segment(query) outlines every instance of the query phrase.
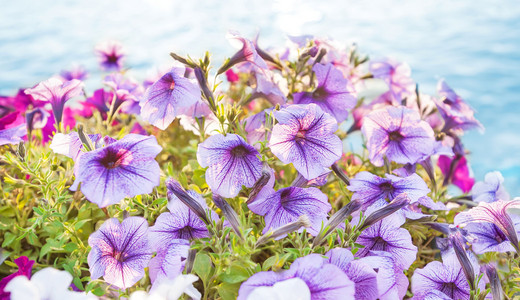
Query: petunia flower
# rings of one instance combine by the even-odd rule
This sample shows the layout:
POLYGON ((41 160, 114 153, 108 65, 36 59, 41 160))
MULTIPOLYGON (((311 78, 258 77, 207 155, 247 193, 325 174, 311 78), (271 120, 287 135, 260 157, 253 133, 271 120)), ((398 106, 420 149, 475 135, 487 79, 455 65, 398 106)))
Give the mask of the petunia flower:
POLYGON ((165 130, 168 126, 180 113, 179 109, 185 107, 191 106, 197 103, 201 97, 200 90, 197 84, 191 80, 184 77, 184 68, 174 68, 165 74, 157 81, 153 85, 148 88, 140 102, 141 108, 141 116, 144 120, 161 129, 165 130))
POLYGON ((373 164, 379 167, 383 165, 383 159, 385 156, 391 161, 402 164, 408 163, 412 164, 424 159, 424 157, 432 154, 435 144, 434 133, 429 124, 421 120, 417 111, 402 106, 398 107, 389 107, 376 110, 367 115, 363 120, 362 131, 366 139, 370 160, 373 164))
POLYGON ((221 196, 229 198, 236 197, 244 185, 249 188, 260 178, 262 169, 262 163, 259 158, 259 153, 255 148, 245 142, 241 136, 234 134, 228 134, 225 136, 221 134, 210 136, 210 137, 198 146, 197 155, 197 160, 202 167, 209 167, 206 172, 206 181, 213 192, 221 196))
MULTIPOLYGON (((180 239, 191 240, 200 238, 209 237, 209 234, 205 222, 191 209, 187 206, 174 194, 170 192, 168 194, 169 199, 168 206, 169 212, 161 213, 154 224, 150 229, 150 237, 152 245, 155 249, 166 247, 171 240, 176 239, 180 239)), ((205 217, 209 209, 203 197, 194 191, 190 190, 186 192, 200 207, 203 211, 205 217)), ((210 211, 212 220, 219 221, 218 216, 214 211, 210 211)))
POLYGON ((437 164, 445 177, 445 182, 449 183, 450 182, 461 189, 463 193, 468 193, 472 188, 476 180, 471 176, 471 171, 468 163, 464 155, 457 155, 453 158, 444 155, 440 155, 438 159, 437 164))
POLYGON ((120 109, 123 112, 131 114, 140 114, 140 109, 139 100, 142 96, 144 91, 142 86, 138 82, 132 78, 125 77, 122 73, 111 73, 105 77, 103 82, 106 86, 110 87, 115 95, 115 97, 111 99, 110 104, 112 108, 112 115, 120 109))
POLYGON ((26 89, 25 93, 32 96, 36 100, 47 102, 51 103, 54 117, 59 127, 62 120, 65 102, 74 97, 83 93, 83 83, 79 80, 74 79, 70 81, 63 81, 55 77, 53 77, 45 81, 41 82, 35 87, 30 89, 26 89))
POLYGON ((492 202, 499 199, 507 201, 510 200, 510 196, 503 185, 504 179, 500 172, 496 171, 494 172, 490 172, 485 175, 484 182, 479 182, 475 183, 471 191, 473 201, 478 202, 492 202))
POLYGON ((287 91, 288 93, 287 83, 283 77, 277 73, 265 70, 261 72, 256 71, 254 74, 256 81, 256 87, 250 99, 254 99, 260 97, 267 99, 272 105, 280 104, 281 105, 285 104, 287 100, 286 97, 287 91))
POLYGON ((461 300, 470 299, 470 287, 463 271, 460 265, 456 264, 445 264, 438 261, 429 262, 423 269, 416 269, 411 279, 412 291, 415 295, 427 294, 434 290, 438 290, 445 294, 451 299, 459 299, 461 300))
POLYGON ((484 222, 494 224, 507 238, 512 244, 515 249, 520 253, 518 236, 512 219, 506 211, 511 208, 520 208, 520 199, 509 201, 498 200, 490 203, 484 202, 480 202, 478 206, 473 208, 468 211, 462 212, 456 215, 454 219, 454 225, 463 225, 475 222, 480 223, 484 222))
MULTIPOLYGON (((408 269, 415 260, 417 255, 417 247, 413 245, 410 233, 405 229, 400 227, 404 222, 403 218, 396 214, 392 214, 388 216, 362 231, 355 243, 365 246, 356 253, 356 257, 363 257, 371 255, 371 251, 383 251, 389 253, 394 259, 396 264, 401 270, 408 269)), ((371 211, 366 211, 369 216, 371 211)))
POLYGON ((233 55, 223 66, 221 66, 217 72, 218 75, 226 71, 233 66, 239 63, 248 62, 261 69, 267 69, 268 67, 266 63, 263 58, 259 55, 253 42, 252 41, 241 36, 238 32, 234 31, 230 31, 227 35, 227 39, 231 41, 235 40, 239 41, 242 45, 240 50, 233 55))
POLYGON ((123 61, 124 54, 123 47, 119 42, 115 41, 109 41, 100 44, 96 46, 95 52, 98 57, 101 68, 106 71, 117 71, 121 70, 123 61))
POLYGON ((22 141, 22 137, 23 137, 27 135, 27 128, 25 124, 21 124, 21 125, 6 129, 0 129, 0 147, 1 145, 12 144, 16 144, 22 141))
POLYGON ((75 66, 69 70, 64 70, 60 72, 61 79, 62 77, 64 81, 69 81, 75 79, 79 80, 83 80, 87 79, 88 75, 88 73, 83 66, 75 66))
POLYGON ((101 114, 104 120, 107 118, 107 113, 110 111, 108 106, 112 100, 114 96, 114 92, 107 91, 102 88, 95 91, 92 96, 87 98, 84 102, 82 102, 83 107, 88 110, 83 112, 85 117, 90 117, 92 114, 92 110, 97 109, 101 114))
POLYGON ((119 140, 108 144, 104 147, 82 154, 81 158, 75 167, 75 180, 70 189, 76 191, 81 182, 81 190, 88 200, 102 207, 118 203, 125 197, 133 197, 137 195, 151 193, 154 187, 159 184, 160 174, 160 168, 155 158, 162 149, 157 143, 155 137, 135 134, 129 134, 119 140))
POLYGON ((246 300, 251 293, 257 288, 274 286, 277 282, 281 282, 293 278, 298 278, 304 281, 310 291, 311 299, 353 299, 355 291, 354 284, 342 270, 336 266, 327 262, 321 255, 315 254, 311 254, 304 257, 299 258, 294 261, 288 270, 280 272, 266 271, 257 273, 250 277, 247 281, 243 282, 239 290, 238 300, 246 300))
MULTIPOLYGON (((499 252, 503 253, 516 251, 508 238, 497 225, 491 223, 477 222, 467 224, 464 229, 475 238, 471 241, 472 249, 476 254, 482 254, 488 252, 499 252)), ((518 234, 520 227, 520 218, 514 215, 510 216, 514 223, 515 230, 518 234)))
MULTIPOLYGON (((149 266, 149 274, 152 285, 152 289, 155 289, 163 283, 174 279, 183 272, 190 247, 188 240, 176 239, 171 239, 167 245, 163 245, 156 249, 157 255, 150 260, 149 266)), ((153 246, 153 239, 151 229, 150 227, 150 237, 151 243, 153 246)))
POLYGON ((31 272, 33 265, 36 262, 28 259, 26 256, 21 256, 14 260, 14 262, 18 267, 17 271, 5 277, 0 280, 0 300, 10 300, 10 293, 5 291, 5 287, 10 281, 16 277, 20 276, 24 276, 30 279, 31 277, 31 272))
POLYGON ((438 82, 437 91, 441 97, 441 101, 434 99, 438 109, 445 122, 442 131, 447 132, 451 130, 458 130, 460 131, 472 129, 478 129, 482 131, 484 128, 480 122, 475 119, 473 109, 458 95, 447 85, 444 79, 442 79, 438 82))
POLYGON ((323 224, 326 221, 328 213, 332 208, 328 201, 328 197, 318 189, 313 187, 309 188, 287 187, 280 190, 264 198, 257 197, 256 200, 249 204, 248 207, 257 214, 264 216, 265 220, 265 226, 262 233, 266 233, 270 230, 275 229, 291 222, 296 221, 301 215, 307 215, 312 225, 307 231, 313 235, 317 235, 323 224))
POLYGON ((314 103, 318 105, 324 112, 334 116, 338 123, 340 123, 347 119, 348 111, 356 105, 357 101, 353 87, 349 81, 345 78, 341 72, 330 63, 325 65, 321 64, 316 64, 312 67, 318 81, 318 85, 314 91, 310 92, 302 92, 293 94, 295 104, 305 104, 314 103))
POLYGON ((198 277, 192 274, 181 274, 174 278, 176 279, 166 281, 162 283, 156 288, 155 288, 148 293, 144 291, 136 291, 131 294, 129 300, 177 300, 184 294, 188 295, 191 299, 198 300, 201 298, 201 294, 192 284, 198 281, 198 277))
POLYGON ((422 178, 418 174, 414 174, 402 178, 394 175, 386 174, 386 178, 382 178, 367 171, 363 171, 356 174, 354 178, 350 179, 350 185, 346 188, 354 192, 351 200, 360 200, 363 204, 363 209, 367 208, 374 203, 379 202, 386 204, 386 198, 390 201, 400 194, 406 193, 410 199, 410 203, 418 202, 421 197, 426 197, 430 190, 422 178))
POLYGON ((125 289, 131 287, 145 275, 145 268, 147 267, 152 255, 152 251, 149 244, 148 235, 148 223, 143 217, 128 217, 121 223, 115 218, 108 219, 97 231, 90 235, 88 242, 92 248, 88 256, 88 262, 92 280, 96 279, 102 276, 106 282, 120 289, 125 289))
POLYGON ((76 292, 69 290, 73 277, 66 271, 62 271, 49 267, 36 272, 29 280, 27 276, 18 276, 12 279, 7 285, 5 290, 11 293, 10 298, 12 300, 25 300, 29 299, 34 300, 60 300, 64 299, 85 300, 99 299, 96 296, 82 292, 76 292))
POLYGON ((377 273, 367 264, 360 260, 354 260, 354 256, 348 249, 342 248, 333 248, 324 255, 329 258, 328 262, 340 268, 355 284, 355 299, 375 300, 378 298, 377 283, 377 273))
POLYGON ((302 174, 306 179, 311 180, 325 173, 325 170, 340 158, 342 153, 342 141, 333 133, 338 129, 336 120, 328 114, 323 112, 316 104, 311 103, 307 105, 291 105, 278 111, 272 111, 278 123, 273 127, 269 145, 271 151, 285 164, 292 163, 298 172, 302 174))
POLYGON ((371 61, 369 69, 373 77, 383 79, 393 94, 396 99, 400 100, 409 96, 414 92, 415 85, 411 76, 411 70, 408 64, 399 62, 393 59, 387 58, 388 59, 375 60, 371 61))

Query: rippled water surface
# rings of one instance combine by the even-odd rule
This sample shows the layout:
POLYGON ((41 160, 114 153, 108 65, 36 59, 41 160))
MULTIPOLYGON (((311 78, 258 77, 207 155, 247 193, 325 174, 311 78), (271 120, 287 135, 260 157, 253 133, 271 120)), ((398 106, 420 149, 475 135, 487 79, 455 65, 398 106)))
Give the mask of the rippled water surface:
POLYGON ((433 93, 438 79, 442 77, 478 111, 477 117, 486 127, 485 133, 471 132, 464 137, 465 146, 472 151, 471 162, 477 180, 482 180, 485 172, 499 169, 506 179, 506 186, 512 195, 520 197, 520 6, 516 0, 498 1, 494 0, 458 1, 434 0, 414 1, 410 0, 398 1, 296 1, 290 0, 268 1, 213 1, 157 0, 139 1, 135 0, 87 1, 58 0, 48 1, 19 0, 1 2, 0 19, 0 94, 13 94, 18 87, 28 87, 76 63, 83 65, 92 72, 87 86, 94 87, 99 84, 100 76, 92 49, 98 42, 109 39, 118 39, 126 46, 128 54, 127 65, 132 66, 135 77, 142 79, 153 69, 170 63, 169 52, 189 53, 194 57, 201 56, 205 50, 211 51, 217 61, 231 54, 233 50, 225 39, 227 29, 236 29, 251 37, 260 29, 260 43, 263 47, 284 45, 287 35, 310 34, 329 37, 347 43, 356 42, 362 51, 373 57, 392 56, 411 65, 414 77, 424 92, 433 93))

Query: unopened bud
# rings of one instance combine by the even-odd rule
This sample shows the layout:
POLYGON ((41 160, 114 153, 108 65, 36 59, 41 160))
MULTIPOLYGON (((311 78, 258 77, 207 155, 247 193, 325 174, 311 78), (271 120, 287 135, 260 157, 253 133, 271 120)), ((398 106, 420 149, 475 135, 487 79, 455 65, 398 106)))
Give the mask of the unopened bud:
POLYGON ((271 238, 276 240, 290 233, 298 230, 302 227, 308 228, 312 226, 312 225, 307 215, 302 215, 295 221, 287 224, 280 227, 261 236, 256 242, 255 247, 257 247, 268 242, 271 238))

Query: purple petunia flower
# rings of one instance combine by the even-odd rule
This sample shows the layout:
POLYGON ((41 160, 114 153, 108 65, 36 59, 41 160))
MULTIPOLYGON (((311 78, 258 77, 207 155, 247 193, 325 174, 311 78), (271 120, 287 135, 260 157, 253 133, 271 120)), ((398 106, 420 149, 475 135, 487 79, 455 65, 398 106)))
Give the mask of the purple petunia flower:
POLYGON ((484 182, 479 182, 475 183, 472 189, 471 193, 473 197, 473 201, 478 202, 492 202, 496 200, 502 200, 506 201, 510 200, 510 196, 503 185, 504 179, 500 172, 497 171, 493 172, 486 173, 484 182))
MULTIPOLYGON (((364 246, 355 255, 359 257, 363 257, 371 255, 371 251, 381 251, 388 252, 394 258, 396 266, 398 266, 401 270, 408 269, 413 262, 415 261, 417 253, 417 247, 413 245, 410 233, 405 229, 400 226, 404 224, 404 219, 396 214, 392 214, 377 222, 366 229, 360 234, 355 242, 364 246)), ((367 215, 370 215, 370 211, 374 208, 372 207, 367 210, 367 215)))
POLYGON ((430 190, 424 181, 419 175, 415 174, 402 178, 394 175, 386 174, 386 178, 382 178, 366 171, 363 171, 356 174, 356 176, 350 180, 350 184, 347 188, 354 193, 351 200, 360 200, 363 204, 363 209, 367 208, 374 203, 379 202, 386 205, 386 199, 390 200, 390 201, 400 194, 406 193, 410 199, 410 203, 418 202, 420 198, 425 197, 430 191, 430 190))
POLYGON ((115 218, 108 219, 97 231, 90 235, 88 242, 92 248, 88 256, 88 262, 92 280, 96 279, 102 276, 106 282, 120 289, 125 289, 132 286, 145 275, 145 270, 152 255, 152 251, 149 244, 148 237, 148 225, 145 219, 141 217, 128 217, 121 223, 115 218))
POLYGON ((411 77, 411 70, 408 64, 398 62, 392 59, 384 59, 380 60, 375 60, 370 63, 370 71, 374 78, 379 78, 384 80, 388 85, 395 99, 399 101, 404 98, 413 94, 415 85, 411 77))
MULTIPOLYGON (((208 237, 209 235, 206 225, 199 217, 174 194, 169 192, 168 196, 170 200, 168 204, 168 208, 170 212, 167 212, 160 214, 156 221, 155 225, 150 228, 150 237, 152 245, 155 249, 167 246, 172 239, 182 239, 189 240, 208 237)), ((201 195, 191 190, 187 191, 188 195, 198 203, 202 208, 205 211, 209 210, 205 200, 203 199, 201 195)), ((215 212, 211 211, 212 220, 217 221, 219 220, 218 216, 215 212)))
POLYGON ((309 188, 287 187, 280 190, 264 198, 257 197, 253 202, 248 205, 251 210, 257 214, 265 216, 265 225, 263 233, 267 233, 269 230, 274 229, 295 221, 302 215, 307 215, 312 225, 307 231, 313 235, 317 235, 321 228, 324 221, 326 221, 328 213, 332 208, 328 201, 328 197, 318 189, 313 187, 309 188))
POLYGON ((118 203, 127 196, 132 197, 141 194, 151 193, 154 187, 159 185, 160 173, 160 168, 154 157, 163 149, 158 145, 155 137, 136 134, 128 134, 120 140, 113 140, 105 146, 83 154, 75 167, 75 180, 70 189, 76 191, 81 182, 81 190, 88 200, 102 207, 118 203))
POLYGON ((460 264, 444 264, 438 261, 429 262, 423 269, 416 269, 411 279, 412 287, 412 292, 417 295, 425 295, 429 293, 433 290, 437 290, 447 295, 451 299, 462 299, 460 300, 470 299, 470 287, 460 264))
POLYGON ((293 278, 301 278, 307 285, 311 294, 311 299, 325 300, 326 299, 353 299, 355 291, 354 284, 342 270, 336 266, 327 262, 321 255, 315 254, 311 254, 304 257, 299 258, 294 261, 289 269, 281 272, 272 272, 274 271, 260 272, 255 274, 242 284, 239 290, 238 300, 243 300, 248 299, 249 294, 251 294, 255 288, 259 287, 272 286, 278 282, 293 278))
POLYGON ((26 89, 25 93, 32 96, 36 100, 43 101, 51 103, 55 119, 57 124, 60 124, 62 119, 65 102, 74 97, 83 93, 83 83, 80 81, 75 79, 70 81, 63 81, 55 77, 53 77, 45 81, 41 82, 35 87, 31 89, 26 89))
POLYGON ((119 42, 113 41, 110 41, 100 44, 96 47, 95 51, 98 57, 101 68, 106 71, 119 71, 122 67, 122 63, 124 55, 123 46, 119 42))
POLYGON ((354 257, 348 249, 342 248, 335 248, 324 254, 329 258, 328 262, 340 268, 355 284, 355 299, 374 300, 378 298, 377 283, 377 273, 368 265, 361 260, 354 260, 354 257))
MULTIPOLYGON (((507 237, 497 225, 491 223, 479 222, 467 224, 464 229, 475 238, 471 242, 473 251, 477 254, 482 254, 488 252, 499 252, 503 253, 508 252, 513 252, 516 250, 507 237)), ((511 214, 510 216, 513 222, 517 236, 520 229, 520 219, 517 215, 511 214)))
POLYGON ((402 106, 398 107, 393 107, 389 106, 385 108, 373 111, 364 118, 362 127, 362 131, 367 141, 366 145, 368 149, 371 162, 377 166, 382 166, 384 156, 394 162, 404 164, 408 163, 412 164, 417 162, 432 154, 435 145, 434 132, 428 123, 421 120, 419 113, 416 111, 402 106))
POLYGON ((233 31, 229 31, 227 37, 230 42, 235 40, 239 41, 242 45, 240 50, 231 57, 217 72, 217 74, 221 74, 236 64, 243 62, 248 62, 261 69, 268 69, 267 65, 263 58, 259 55, 253 42, 252 41, 241 36, 239 32, 233 31))
POLYGON ((264 70, 261 72, 254 72, 255 77, 256 81, 256 88, 254 92, 251 97, 253 99, 258 97, 262 97, 266 99, 273 105, 279 104, 281 105, 285 104, 287 100, 286 97, 287 84, 285 81, 284 87, 284 91, 282 91, 281 87, 283 79, 279 74, 270 71, 264 70))
POLYGON ((83 66, 74 66, 72 69, 68 70, 64 70, 60 72, 60 76, 66 81, 69 81, 75 79, 79 80, 83 80, 87 79, 88 75, 88 73, 84 68, 83 66))
POLYGON ((516 250, 519 251, 519 245, 518 236, 512 218, 507 212, 508 209, 513 208, 520 208, 520 199, 509 201, 498 200, 490 203, 480 202, 478 206, 473 208, 468 211, 457 214, 454 219, 454 225, 463 225, 474 222, 481 223, 490 223, 495 225, 511 243, 516 250))
POLYGON ((149 88, 148 88, 140 102, 141 108, 141 116, 144 120, 161 129, 165 130, 168 126, 174 120, 176 116, 180 115, 179 109, 189 107, 197 103, 201 97, 200 90, 197 84, 191 80, 184 77, 185 68, 174 68, 165 74, 149 88))
MULTIPOLYGON (((78 132, 70 132, 72 133, 66 134, 59 133, 55 134, 50 145, 49 146, 53 151, 55 153, 61 154, 73 159, 74 162, 78 162, 79 157, 84 153, 85 149, 83 144, 79 137, 78 132)), ((105 145, 114 141, 116 141, 109 137, 102 138, 100 134, 94 134, 92 135, 88 135, 89 139, 96 145, 96 149, 105 145)))
POLYGON ((311 103, 307 105, 291 105, 278 111, 272 111, 278 123, 273 128, 269 144, 272 152, 285 164, 292 163, 298 172, 302 174, 306 179, 311 180, 325 173, 326 169, 339 159, 342 153, 342 144, 340 138, 333 133, 338 129, 336 120, 328 114, 324 113, 316 104, 311 103))
POLYGON ((445 122, 444 127, 441 131, 447 132, 451 130, 457 130, 461 131, 475 128, 482 131, 484 128, 480 122, 475 119, 473 109, 458 95, 449 87, 443 79, 441 79, 438 84, 437 88, 439 95, 443 98, 439 101, 434 99, 438 109, 445 122))
POLYGON ((262 169, 262 163, 259 158, 259 153, 255 148, 245 142, 241 136, 234 134, 228 134, 225 136, 220 133, 209 138, 198 146, 197 155, 197 160, 202 167, 209 167, 206 172, 206 181, 213 192, 224 197, 231 198, 237 196, 243 185, 249 188, 260 178, 262 169))
MULTIPOLYGON (((150 260, 149 267, 149 273, 152 284, 152 288, 154 289, 159 286, 164 282, 174 279, 183 272, 188 253, 190 247, 188 240, 174 239, 169 241, 167 246, 161 247, 157 249, 157 255, 150 260)), ((153 239, 151 235, 149 239, 153 239)))
POLYGON ((20 125, 13 127, 5 129, 0 129, 0 146, 8 144, 16 144, 23 140, 21 138, 27 135, 27 129, 26 124, 20 124, 20 125))
POLYGON ((340 123, 348 118, 348 110, 352 109, 358 101, 354 95, 354 88, 343 75, 340 70, 336 68, 330 63, 325 65, 321 64, 314 64, 313 71, 315 72, 318 83, 317 88, 312 92, 303 92, 294 94, 294 104, 304 104, 315 103, 325 112, 335 117, 338 123, 340 123))
POLYGON ((120 107, 122 112, 132 114, 140 114, 140 109, 139 100, 142 96, 144 91, 142 86, 138 82, 132 78, 126 78, 123 74, 119 73, 111 73, 104 78, 103 84, 104 84, 111 88, 115 95, 115 97, 110 102, 111 106, 113 106, 113 113, 117 112, 120 107))

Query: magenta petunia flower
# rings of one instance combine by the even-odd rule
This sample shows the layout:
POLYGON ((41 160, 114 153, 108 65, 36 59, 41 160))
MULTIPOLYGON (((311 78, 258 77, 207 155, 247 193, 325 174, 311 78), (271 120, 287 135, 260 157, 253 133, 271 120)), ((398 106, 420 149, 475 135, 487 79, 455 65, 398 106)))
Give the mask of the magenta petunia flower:
POLYGON ((411 70, 408 64, 399 62, 392 59, 388 59, 375 60, 371 61, 369 69, 374 78, 378 78, 383 79, 396 99, 400 100, 408 96, 413 95, 415 87, 415 85, 411 76, 411 70))
POLYGON ((306 283, 311 295, 311 299, 354 299, 355 289, 354 284, 342 270, 336 266, 326 261, 321 255, 315 254, 311 254, 304 257, 298 258, 294 261, 289 269, 281 272, 266 271, 257 273, 252 276, 242 284, 239 290, 238 300, 246 300, 251 293, 258 287, 269 287, 279 282, 294 278, 302 279, 306 283))
POLYGON ((234 134, 228 134, 225 136, 220 133, 209 138, 198 146, 197 155, 197 160, 202 167, 209 167, 206 172, 206 181, 213 192, 224 197, 230 198, 235 197, 239 193, 243 186, 250 188, 260 178, 262 169, 262 163, 259 158, 259 153, 255 148, 245 142, 241 136, 234 134))
POLYGON ((478 202, 492 202, 496 200, 503 200, 507 201, 510 200, 510 196, 503 185, 504 179, 500 172, 496 171, 494 172, 490 172, 485 175, 484 182, 479 182, 475 183, 471 191, 473 201, 478 202))
POLYGON ((475 119, 473 109, 458 95, 449 87, 442 78, 437 85, 437 90, 442 99, 440 100, 434 99, 438 109, 445 122, 443 131, 447 132, 451 130, 461 130, 478 129, 482 131, 484 127, 479 121, 475 119))
POLYGON ((97 46, 95 50, 97 57, 98 55, 100 65, 103 70, 108 71, 117 71, 121 70, 123 61, 124 54, 123 47, 119 42, 113 41, 107 41, 109 42, 102 43, 97 46))
POLYGON ((306 179, 311 180, 325 173, 326 169, 339 159, 342 153, 342 144, 340 138, 333 133, 338 129, 336 120, 328 114, 323 112, 317 105, 312 103, 307 105, 291 105, 278 111, 273 111, 275 117, 278 122, 273 128, 269 144, 272 152, 285 164, 292 163, 298 172, 302 174, 306 179))
POLYGON ((87 108, 83 112, 83 117, 88 117, 92 116, 92 110, 97 109, 101 114, 104 120, 106 119, 109 109, 108 105, 110 104, 114 96, 114 92, 106 91, 102 88, 95 91, 92 96, 87 98, 82 104, 84 108, 87 108))
POLYGON ((295 104, 303 104, 314 103, 320 107, 325 112, 335 117, 338 123, 339 123, 347 119, 348 111, 356 105, 357 101, 353 87, 349 81, 345 78, 341 72, 330 63, 325 65, 321 64, 315 64, 313 70, 315 73, 318 81, 318 85, 314 91, 297 93, 293 95, 295 104))
POLYGON ((453 158, 444 155, 440 155, 438 159, 437 164, 441 170, 444 176, 449 179, 449 181, 461 189, 464 193, 468 193, 472 188, 476 180, 471 176, 469 165, 465 157, 461 155, 457 155, 453 158), (453 169, 450 165, 454 164, 453 169))
POLYGON ((367 264, 360 260, 354 260, 354 256, 348 249, 342 248, 334 248, 326 253, 325 256, 329 258, 328 262, 340 268, 355 284, 355 299, 375 300, 378 298, 377 283, 377 273, 367 264))
POLYGON ((296 221, 301 215, 307 215, 312 226, 306 230, 313 235, 317 235, 326 220, 331 207, 328 201, 328 197, 318 189, 313 187, 309 188, 287 187, 280 190, 264 198, 259 196, 251 203, 247 206, 255 213, 264 216, 265 220, 265 226, 263 230, 264 234, 271 230, 278 228, 291 222, 296 221))
POLYGON ((363 171, 356 174, 355 177, 350 180, 350 184, 347 188, 354 193, 351 199, 362 201, 364 210, 377 201, 385 205, 387 200, 392 200, 401 193, 406 193, 410 199, 410 203, 418 202, 421 197, 426 197, 430 190, 422 178, 416 174, 411 175, 403 178, 394 175, 386 174, 386 178, 382 178, 367 171, 363 171))
POLYGON ((363 120, 362 131, 367 141, 366 145, 369 152, 370 161, 377 166, 382 166, 385 156, 391 161, 402 164, 408 163, 412 164, 417 162, 432 154, 435 144, 434 133, 429 124, 421 120, 419 114, 414 110, 403 107, 394 107, 388 106, 388 107, 374 111, 367 115, 363 120))
POLYGON ((70 189, 76 191, 81 182, 81 190, 88 200, 102 207, 118 203, 125 197, 133 197, 137 195, 151 193, 154 187, 159 184, 160 174, 160 168, 154 157, 163 149, 158 145, 155 137, 135 134, 128 134, 120 140, 107 142, 106 146, 83 154, 75 167, 75 180, 70 189))
MULTIPOLYGON (((410 233, 405 229, 400 226, 404 224, 404 219, 396 214, 391 214, 367 228, 362 232, 356 241, 356 243, 364 246, 355 255, 359 257, 363 257, 371 255, 371 251, 381 251, 388 252, 394 259, 396 264, 401 270, 408 269, 415 260, 417 255, 417 247, 413 245, 410 233)), ((366 215, 370 215, 369 210, 366 215)))
POLYGON ((10 293, 5 290, 6 285, 14 278, 18 276, 24 276, 30 279, 31 277, 31 272, 33 265, 36 262, 28 259, 26 256, 21 256, 14 260, 14 262, 18 267, 17 271, 5 277, 0 280, 0 300, 10 300, 10 293))
POLYGON ((83 93, 83 84, 81 81, 74 79, 70 81, 63 81, 55 77, 53 77, 45 81, 41 82, 35 87, 31 89, 26 89, 25 93, 32 96, 36 100, 47 102, 51 102, 55 120, 58 125, 61 123, 64 109, 65 102, 74 97, 83 93))
POLYGON ((88 256, 88 262, 92 280, 96 279, 102 276, 106 282, 118 288, 123 289, 131 287, 145 275, 145 270, 151 258, 152 254, 148 239, 148 225, 146 220, 141 217, 128 217, 121 223, 115 218, 108 219, 97 231, 90 235, 88 242, 91 248, 92 248, 88 256))
POLYGON ((201 97, 200 90, 197 84, 191 80, 184 77, 184 68, 174 68, 164 75, 150 87, 148 88, 140 102, 141 108, 141 116, 144 120, 161 129, 165 130, 168 126, 174 120, 176 116, 180 115, 179 109, 184 107, 189 107, 197 103, 201 97))

